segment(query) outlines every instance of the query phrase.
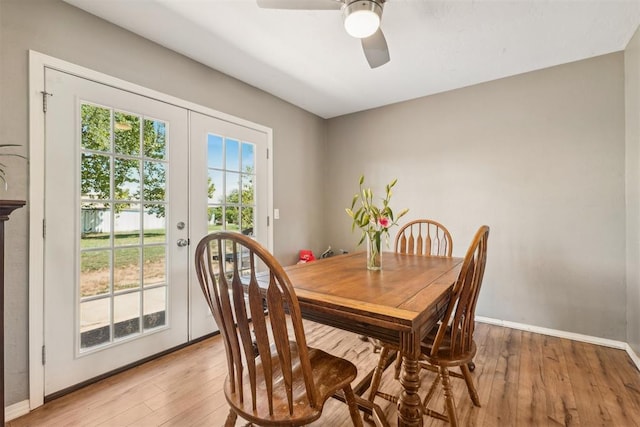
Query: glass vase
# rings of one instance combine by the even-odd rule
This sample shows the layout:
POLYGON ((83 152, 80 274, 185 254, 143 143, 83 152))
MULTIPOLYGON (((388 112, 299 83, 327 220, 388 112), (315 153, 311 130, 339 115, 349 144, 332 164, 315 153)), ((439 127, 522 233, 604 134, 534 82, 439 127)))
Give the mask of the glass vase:
POLYGON ((381 239, 379 233, 367 233, 367 269, 376 271, 382 269, 381 258, 381 239))

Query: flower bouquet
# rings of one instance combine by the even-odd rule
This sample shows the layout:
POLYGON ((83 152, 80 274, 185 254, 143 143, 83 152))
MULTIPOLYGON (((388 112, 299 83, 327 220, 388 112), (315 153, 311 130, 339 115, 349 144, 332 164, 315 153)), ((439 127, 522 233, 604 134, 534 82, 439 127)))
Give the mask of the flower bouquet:
POLYGON ((367 268, 371 270, 381 270, 381 245, 382 237, 385 236, 385 241, 388 247, 389 234, 389 230, 392 226, 397 225, 397 221, 409 211, 405 209, 399 213, 395 218, 389 203, 392 193, 392 188, 397 184, 397 178, 386 186, 386 194, 381 207, 376 206, 373 201, 374 197, 371 188, 364 188, 364 175, 361 175, 359 182, 360 192, 355 194, 352 200, 351 208, 346 208, 346 212, 353 220, 352 227, 352 231, 359 227, 362 233, 358 246, 367 240, 367 268), (360 205, 358 209, 354 210, 359 199, 360 205))

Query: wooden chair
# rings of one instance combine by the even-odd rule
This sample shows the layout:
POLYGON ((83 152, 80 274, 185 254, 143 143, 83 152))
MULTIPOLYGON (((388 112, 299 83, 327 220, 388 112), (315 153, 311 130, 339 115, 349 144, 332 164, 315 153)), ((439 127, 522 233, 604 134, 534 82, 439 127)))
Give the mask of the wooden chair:
POLYGON ((201 289, 219 327, 226 351, 228 374, 223 388, 230 410, 225 426, 234 426, 238 416, 254 424, 268 426, 297 426, 310 423, 320 417, 325 402, 335 393, 342 389, 354 425, 363 426, 351 385, 357 374, 356 368, 351 362, 307 346, 298 299, 286 273, 276 259, 263 247, 248 236, 232 232, 214 232, 201 239, 196 249, 196 270, 201 289), (258 277, 269 285, 265 292, 258 287, 258 277), (231 254, 232 263, 227 263, 227 254, 231 254), (262 272, 257 272, 259 264, 262 272))
MULTIPOLYGON (((422 355, 421 367, 438 373, 423 402, 423 412, 427 415, 447 421, 456 427, 457 421, 454 401, 449 380, 449 375, 465 379, 468 391, 475 406, 480 406, 479 399, 469 371, 477 349, 473 340, 475 308, 484 272, 489 227, 481 226, 468 249, 444 316, 439 323, 421 343, 422 355), (449 416, 427 408, 441 380, 444 387, 446 409, 449 416), (448 368, 458 365, 463 373, 450 372, 448 368)), ((397 404, 397 397, 379 391, 380 380, 391 351, 398 351, 394 346, 383 344, 379 360, 373 376, 368 399, 373 402, 376 395, 397 404)), ((396 368, 395 378, 399 378, 399 372, 396 368)), ((399 354, 397 360, 402 358, 399 354)))
POLYGON ((419 219, 408 223, 401 228, 396 235, 394 250, 399 253, 404 253, 417 254, 431 256, 452 256, 453 242, 450 234, 446 227, 435 221, 428 219, 419 219))
POLYGON ((420 365, 427 369, 437 371, 438 375, 432 384, 423 402, 423 407, 425 414, 447 421, 453 426, 458 426, 456 410, 450 382, 450 374, 464 379, 470 396, 474 405, 480 407, 480 402, 469 369, 468 365, 476 354, 476 345, 473 339, 473 335, 475 327, 475 310, 485 268, 489 230, 489 226, 482 226, 476 233, 472 242, 467 252, 444 317, 434 334, 430 334, 422 343, 422 354, 425 362, 420 365), (429 409, 427 405, 432 397, 439 382, 442 382, 445 399, 446 414, 429 409), (460 367, 461 374, 448 371, 453 367, 460 367))
MULTIPOLYGON (((453 243, 451 235, 447 228, 439 222, 428 219, 419 219, 408 223, 401 227, 395 238, 394 251, 398 253, 406 253, 423 255, 428 256, 452 256, 453 243)), ((383 344, 376 340, 372 340, 373 350, 375 352, 383 350, 383 344)), ((396 357, 395 378, 398 379, 400 371, 401 357, 396 357)), ((384 355, 386 359, 388 352, 384 352, 384 355)), ((361 339, 368 339, 365 335, 361 339)))
MULTIPOLYGON (((453 242, 451 235, 447 228, 439 222, 429 219, 419 219, 410 222, 401 227, 395 238, 394 250, 398 253, 405 253, 429 256, 452 256, 453 242)), ((399 379, 401 369, 402 355, 398 353, 396 346, 383 343, 377 339, 372 341, 374 352, 380 351, 379 359, 372 378, 368 400, 372 403, 377 395, 395 403, 397 399, 395 397, 379 391, 379 387, 382 375, 392 360, 389 359, 391 352, 396 352, 394 379, 399 379)))

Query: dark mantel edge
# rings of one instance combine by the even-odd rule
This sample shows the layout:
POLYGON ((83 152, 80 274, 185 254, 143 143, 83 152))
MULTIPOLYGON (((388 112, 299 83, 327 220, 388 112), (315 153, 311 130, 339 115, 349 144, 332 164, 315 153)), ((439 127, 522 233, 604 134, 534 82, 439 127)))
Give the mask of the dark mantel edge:
POLYGON ((0 409, 1 425, 5 426, 5 409, 4 400, 5 396, 4 371, 4 352, 5 348, 4 341, 4 222, 8 220, 11 213, 16 209, 20 208, 27 203, 23 200, 0 200, 0 369, 3 369, 0 373, 0 401, 1 405, 0 409))
POLYGON ((22 200, 0 200, 0 221, 5 221, 9 219, 9 215, 16 209, 20 208, 26 204, 26 201, 22 200))

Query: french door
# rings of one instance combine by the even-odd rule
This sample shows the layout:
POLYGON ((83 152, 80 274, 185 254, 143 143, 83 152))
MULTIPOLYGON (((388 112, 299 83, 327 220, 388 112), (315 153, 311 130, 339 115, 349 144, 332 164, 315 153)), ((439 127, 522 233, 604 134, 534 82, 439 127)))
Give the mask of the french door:
MULTIPOLYGON (((268 238, 267 207, 268 203, 267 178, 268 165, 267 136, 264 132, 199 113, 190 112, 191 168, 191 193, 192 197, 190 219, 192 236, 203 236, 212 231, 219 230, 239 231, 254 238, 267 247, 268 238)), ((211 331, 212 315, 202 298, 194 269, 191 269, 191 338, 197 338, 211 331)), ((194 257, 197 242, 192 242, 191 251, 194 257)))
POLYGON ((188 176, 188 114, 187 110, 47 68, 45 74, 47 91, 54 94, 49 99, 46 117, 45 176, 45 311, 44 315, 45 349, 45 396, 185 342, 188 336, 188 247, 177 244, 188 239, 188 176))
POLYGON ((268 246, 268 185, 267 136, 264 132, 53 69, 45 68, 45 91, 49 93, 45 118, 44 179, 44 350, 44 396, 49 395, 214 331, 216 326, 202 296, 192 266, 195 247, 199 239, 209 232, 221 229, 242 231, 268 246))

